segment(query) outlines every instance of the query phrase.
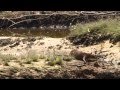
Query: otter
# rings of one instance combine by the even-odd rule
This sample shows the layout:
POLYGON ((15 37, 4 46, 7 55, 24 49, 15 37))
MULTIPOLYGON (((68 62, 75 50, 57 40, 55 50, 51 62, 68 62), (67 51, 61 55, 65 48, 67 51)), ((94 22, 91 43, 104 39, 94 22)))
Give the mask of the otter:
POLYGON ((87 62, 98 59, 98 57, 101 57, 98 55, 94 55, 90 53, 87 53, 76 50, 72 50, 70 53, 70 55, 74 57, 75 59, 80 60, 84 60, 82 61, 87 62))

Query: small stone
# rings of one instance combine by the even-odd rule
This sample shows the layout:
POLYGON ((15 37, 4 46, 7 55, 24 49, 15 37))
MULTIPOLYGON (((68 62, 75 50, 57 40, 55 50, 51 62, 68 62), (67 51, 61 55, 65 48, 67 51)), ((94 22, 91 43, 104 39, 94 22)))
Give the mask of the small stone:
POLYGON ((40 42, 39 46, 40 45, 44 45, 45 43, 44 42, 40 42))
POLYGON ((100 67, 99 63, 97 62, 95 62, 94 65, 94 67, 100 67))
POLYGON ((112 45, 109 47, 112 48, 114 46, 112 45))
POLYGON ((37 40, 34 38, 28 38, 29 43, 30 42, 33 42, 37 40))
POLYGON ((48 49, 52 49, 53 47, 54 46, 49 46, 48 49))

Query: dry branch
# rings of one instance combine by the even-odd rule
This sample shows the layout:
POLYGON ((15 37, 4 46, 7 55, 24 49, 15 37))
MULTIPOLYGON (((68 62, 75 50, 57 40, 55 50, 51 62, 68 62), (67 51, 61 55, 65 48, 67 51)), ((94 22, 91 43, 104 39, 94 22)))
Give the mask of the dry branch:
POLYGON ((102 18, 106 19, 107 18, 112 17, 110 18, 114 18, 118 16, 119 16, 119 12, 118 14, 112 13, 107 13, 109 14, 103 13, 87 13, 83 12, 85 13, 71 14, 68 13, 67 15, 66 13, 64 14, 65 13, 59 14, 55 13, 51 14, 37 14, 21 15, 17 16, 13 18, 8 18, 0 19, 0 23, 1 23, 0 27, 3 28, 13 28, 11 27, 15 26, 13 27, 18 26, 20 25, 22 28, 22 25, 27 27, 36 26, 34 27, 39 26, 37 27, 42 26, 58 25, 62 26, 60 25, 68 26, 76 24, 76 23, 87 22, 98 20, 102 18), (31 25, 30 23, 26 23, 30 21, 32 22, 33 21, 40 22, 38 23, 34 23, 34 22, 31 24, 38 24, 36 25, 31 25))

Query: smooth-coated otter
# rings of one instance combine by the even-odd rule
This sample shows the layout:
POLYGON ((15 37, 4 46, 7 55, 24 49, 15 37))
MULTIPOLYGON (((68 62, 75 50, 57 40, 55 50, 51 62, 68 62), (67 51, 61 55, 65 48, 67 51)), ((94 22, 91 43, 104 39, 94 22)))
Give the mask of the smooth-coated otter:
POLYGON ((94 55, 90 53, 86 53, 76 50, 72 50, 70 53, 70 55, 74 57, 75 59, 82 60, 85 62, 86 62, 97 59, 99 56, 98 55, 94 55))

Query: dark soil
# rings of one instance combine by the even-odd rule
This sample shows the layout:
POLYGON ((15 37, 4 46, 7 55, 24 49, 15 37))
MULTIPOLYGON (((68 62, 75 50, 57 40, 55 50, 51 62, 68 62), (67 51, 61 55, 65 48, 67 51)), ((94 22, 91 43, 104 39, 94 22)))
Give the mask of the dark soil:
POLYGON ((87 33, 80 35, 70 36, 66 39, 71 40, 69 41, 75 45, 82 45, 86 46, 95 45, 105 41, 106 40, 110 40, 110 44, 111 43, 115 44, 120 41, 120 37, 119 36, 113 37, 113 35, 111 34, 98 32, 101 30, 92 30, 91 32, 87 32, 87 33))
POLYGON ((95 66, 93 65, 97 62, 93 62, 88 64, 81 64, 84 62, 80 61, 76 62, 78 63, 68 63, 60 69, 44 69, 40 70, 35 68, 25 68, 21 69, 15 68, 4 69, 0 71, 0 79, 120 79, 120 71, 117 70, 113 68, 112 70, 107 64, 105 66, 105 62, 103 67, 102 65, 103 63, 101 65, 99 62, 100 66, 95 66))

